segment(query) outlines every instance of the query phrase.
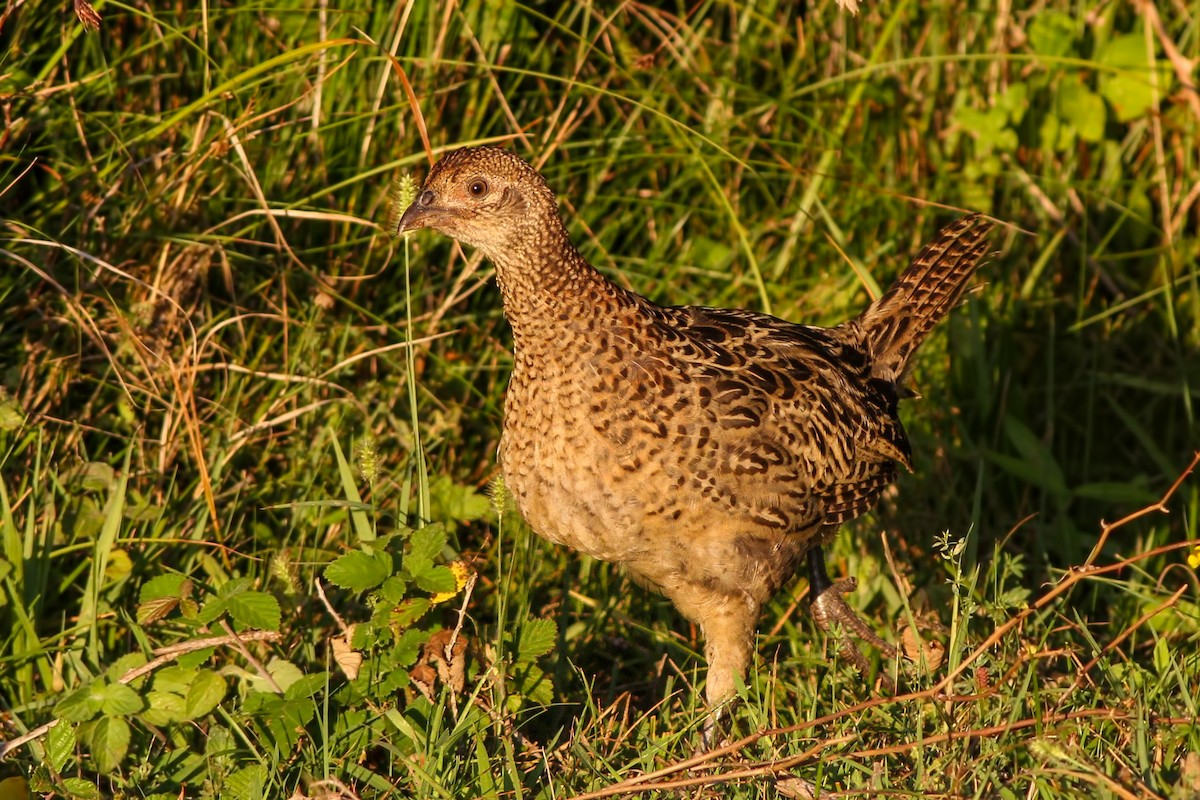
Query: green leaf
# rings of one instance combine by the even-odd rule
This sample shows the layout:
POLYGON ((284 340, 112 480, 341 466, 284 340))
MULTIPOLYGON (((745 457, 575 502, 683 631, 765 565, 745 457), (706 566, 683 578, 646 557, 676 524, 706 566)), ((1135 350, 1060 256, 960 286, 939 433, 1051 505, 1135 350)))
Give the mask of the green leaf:
POLYGON ((173 692, 152 690, 146 694, 147 707, 141 714, 139 718, 148 724, 161 726, 181 722, 186 719, 185 700, 183 696, 173 692))
POLYGON ((1156 65, 1154 52, 1147 48, 1147 42, 1143 32, 1138 31, 1113 38, 1100 49, 1096 59, 1102 64, 1119 71, 1101 73, 1099 87, 1100 93, 1113 108, 1119 121, 1125 122, 1142 117, 1156 105, 1156 101, 1167 95, 1171 89, 1171 73, 1168 65, 1156 65))
POLYGON ((93 783, 81 778, 70 777, 63 779, 62 784, 63 789, 69 794, 71 798, 79 798, 79 800, 98 800, 100 797, 100 793, 96 785, 93 783))
POLYGON ((175 693, 181 696, 185 694, 196 679, 199 670, 192 668, 186 668, 176 665, 163 668, 156 672, 153 683, 153 688, 158 691, 175 693))
POLYGON ((168 573, 155 576, 142 585, 139 592, 139 602, 144 603, 152 600, 166 598, 178 599, 183 593, 183 584, 189 580, 185 575, 174 573, 168 573))
POLYGON ((549 651, 554 647, 557 637, 557 626, 553 620, 545 619, 531 619, 521 628, 517 644, 515 659, 518 663, 525 662, 530 662, 549 651))
POLYGON ((459 485, 445 475, 435 479, 430 489, 431 513, 432 519, 449 521, 453 520, 468 521, 478 520, 487 517, 491 511, 491 499, 479 492, 474 487, 459 485))
POLYGON ((1028 32, 1030 46, 1035 54, 1051 57, 1062 57, 1072 53, 1078 25, 1073 17, 1058 11, 1044 10, 1034 16, 1028 32))
POLYGON ((1088 142, 1097 143, 1103 140, 1106 121, 1106 109, 1103 99, 1077 80, 1065 79, 1059 87, 1057 108, 1058 116, 1071 125, 1081 139, 1088 142))
POLYGON ((47 759, 54 772, 61 773, 69 760, 74 754, 76 743, 75 727, 64 721, 60 722, 49 730, 46 741, 47 759))
POLYGON ((396 604, 402 601, 406 595, 407 585, 406 581, 398 576, 393 575, 388 577, 379 588, 378 593, 381 598, 389 603, 396 604))
POLYGON ((381 584, 391 573, 392 566, 390 557, 384 553, 368 554, 360 550, 355 550, 339 557, 327 566, 325 573, 326 579, 339 587, 356 592, 365 591, 381 584))
POLYGON ((268 775, 265 767, 259 764, 254 764, 238 770, 227 777, 225 782, 223 795, 238 800, 258 800, 266 796, 265 791, 268 775))
MULTIPOLYGON (((105 671, 106 678, 112 681, 117 681, 129 671, 144 666, 147 662, 146 656, 141 652, 131 652, 119 658, 115 661, 111 663, 105 671)), ((144 677, 137 680, 144 680, 144 677)))
POLYGON ((428 564, 442 552, 447 540, 447 535, 443 526, 439 524, 431 524, 414 532, 410 538, 406 564, 414 575, 416 571, 411 565, 412 560, 417 560, 423 564, 428 564))
POLYGON ((195 720, 208 714, 216 708, 224 697, 227 687, 223 677, 210 670, 202 670, 186 694, 184 708, 184 720, 195 720))
POLYGON ((229 598, 227 602, 228 611, 235 622, 244 628, 252 628, 273 631, 279 630, 281 622, 281 611, 278 601, 273 595, 259 591, 245 591, 229 598))
POLYGON ((92 755, 96 761, 98 770, 103 773, 110 773, 116 771, 127 754, 131 737, 130 725, 122 718, 106 716, 99 719, 91 731, 90 740, 92 755))
POLYGON ((217 596, 224 599, 227 599, 243 592, 251 590, 253 586, 252 580, 248 578, 243 577, 233 579, 228 581, 218 588, 217 592, 217 596))
POLYGON ((325 691, 329 685, 329 672, 318 672, 308 675, 301 675, 299 679, 292 681, 285 689, 285 699, 296 700, 313 697, 325 691))
POLYGON ((113 683, 105 686, 97 693, 101 703, 101 711, 107 716, 124 716, 136 713, 142 709, 144 704, 142 699, 135 690, 128 686, 120 683, 113 683))
POLYGON ((101 699, 93 695, 93 686, 89 684, 73 691, 56 703, 53 712, 54 716, 73 722, 83 722, 91 719, 99 713, 101 706, 101 699))
POLYGON ((433 594, 448 592, 454 592, 457 586, 454 574, 448 567, 439 565, 431 567, 415 577, 414 580, 418 587, 433 594))

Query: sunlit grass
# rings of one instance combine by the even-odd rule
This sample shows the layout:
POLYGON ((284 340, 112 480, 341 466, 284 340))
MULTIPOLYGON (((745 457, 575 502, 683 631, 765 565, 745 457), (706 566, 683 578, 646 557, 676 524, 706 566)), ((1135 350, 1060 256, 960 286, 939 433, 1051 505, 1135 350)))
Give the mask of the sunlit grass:
POLYGON ((958 2, 796 9, 793 4, 531 8, 516 4, 245 4, 154 9, 102 4, 100 32, 85 34, 65 5, 30 2, 1 18, 0 253, 0 738, 17 740, 0 769, 42 793, 163 796, 568 797, 658 783, 651 797, 719 782, 715 797, 786 796, 807 780, 824 794, 981 797, 1184 796, 1200 787, 1195 719, 1200 677, 1194 564, 1200 484, 1189 478, 1158 511, 1111 530, 1094 553, 1102 525, 1161 499, 1198 447, 1197 115, 1162 39, 1185 59, 1200 56, 1186 8, 1052 3, 1037 14, 958 2), (737 746, 685 768, 702 718, 699 633, 612 568, 549 547, 488 499, 511 354, 489 265, 441 238, 390 238, 393 183, 426 171, 425 139, 438 154, 463 144, 502 143, 537 163, 560 196, 575 243, 605 274, 659 302, 749 307, 825 325, 855 314, 945 220, 974 209, 1008 223, 977 295, 924 350, 905 417, 918 464, 872 516, 845 529, 832 547, 832 571, 860 580, 852 600, 885 636, 901 642, 905 627, 948 648, 929 675, 909 669, 895 700, 837 662, 804 613, 803 580, 777 598, 760 623, 759 659, 725 733, 737 746), (397 578, 423 529, 445 530, 449 541, 392 601, 330 583, 325 565, 382 539, 397 578), (334 655, 333 638, 436 595, 440 565, 462 558, 476 581, 366 646, 357 684, 334 655), (161 721, 169 667, 220 676, 227 690, 217 707, 185 723, 161 721), (425 640, 455 630, 471 644, 460 690, 440 676, 422 691, 425 640), (278 606, 280 643, 235 646, 234 633, 268 622, 278 606), (1130 34, 1153 44, 1154 69, 1125 62, 1130 34), (108 693, 94 711, 62 700, 88 685, 108 693), (230 637, 210 650, 166 654, 203 636, 230 637), (140 662, 167 656, 148 676, 121 683, 140 662), (221 602, 234 609, 199 624, 221 602))

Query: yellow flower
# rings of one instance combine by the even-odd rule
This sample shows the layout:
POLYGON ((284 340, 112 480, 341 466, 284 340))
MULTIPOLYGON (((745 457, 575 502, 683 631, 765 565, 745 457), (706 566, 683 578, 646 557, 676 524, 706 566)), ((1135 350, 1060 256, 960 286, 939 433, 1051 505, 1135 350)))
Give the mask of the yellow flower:
POLYGON ((1196 545, 1188 556, 1187 559, 1189 565, 1194 569, 1200 569, 1200 545, 1196 545))

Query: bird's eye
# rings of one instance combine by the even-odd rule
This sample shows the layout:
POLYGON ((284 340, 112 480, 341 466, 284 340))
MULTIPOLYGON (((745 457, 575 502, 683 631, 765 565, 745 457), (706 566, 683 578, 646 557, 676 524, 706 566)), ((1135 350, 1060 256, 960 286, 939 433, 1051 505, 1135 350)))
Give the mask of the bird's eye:
POLYGON ((475 179, 469 186, 469 192, 474 196, 481 197, 487 194, 488 188, 487 183, 481 179, 475 179))

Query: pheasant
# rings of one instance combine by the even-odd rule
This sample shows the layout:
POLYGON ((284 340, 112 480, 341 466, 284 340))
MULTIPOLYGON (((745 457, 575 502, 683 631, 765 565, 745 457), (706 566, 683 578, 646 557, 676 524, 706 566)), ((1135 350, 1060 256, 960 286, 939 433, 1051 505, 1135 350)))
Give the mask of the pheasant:
POLYGON ((822 550, 841 524, 868 511, 902 468, 911 470, 911 450, 896 410, 913 356, 934 326, 958 303, 986 250, 991 223, 974 214, 949 224, 917 255, 888 291, 855 318, 834 327, 804 326, 751 310, 660 306, 605 279, 573 246, 559 214, 555 195, 540 174, 517 155, 492 146, 451 151, 433 167, 417 197, 396 222, 395 235, 427 227, 479 249, 493 262, 515 348, 499 453, 504 480, 522 517, 542 538, 624 567, 637 582, 663 594, 704 633, 707 664, 706 700, 713 710, 733 695, 751 660, 756 623, 762 608, 807 559, 811 614, 821 629, 841 633, 839 652, 863 671, 867 663, 847 631, 894 655, 843 600, 844 585, 830 582, 822 550))

